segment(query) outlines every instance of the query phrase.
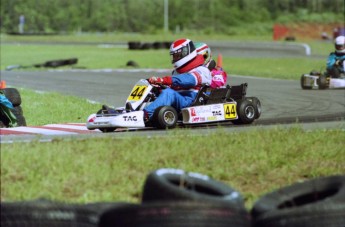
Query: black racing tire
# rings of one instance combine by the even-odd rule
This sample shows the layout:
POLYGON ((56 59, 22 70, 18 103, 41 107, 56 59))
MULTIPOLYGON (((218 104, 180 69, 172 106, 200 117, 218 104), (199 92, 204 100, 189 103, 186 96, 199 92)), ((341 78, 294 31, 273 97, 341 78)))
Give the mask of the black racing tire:
POLYGON ((244 100, 238 100, 237 103, 237 109, 238 119, 233 121, 234 124, 251 124, 256 118, 255 119, 256 113, 256 109, 253 103, 250 101, 246 99, 242 99, 244 100))
POLYGON ((253 221, 253 227, 326 227, 324 226, 330 227, 345 226, 345 202, 341 203, 325 203, 321 204, 316 207, 311 206, 307 206, 302 209, 297 209, 277 210, 269 212, 257 218, 253 221))
POLYGON ((205 175, 199 174, 201 173, 186 172, 180 169, 175 169, 163 168, 151 172, 146 178, 143 189, 142 202, 145 203, 155 201, 196 201, 215 204, 220 204, 227 205, 233 209, 245 211, 243 196, 238 191, 223 183, 215 180, 205 175))
POLYGON ((261 104, 260 100, 256 97, 247 97, 245 98, 252 102, 255 108, 255 119, 257 119, 261 116, 262 110, 261 104))
POLYGON ((78 205, 59 203, 43 199, 38 199, 40 200, 16 202, 1 202, 1 226, 21 227, 22 226, 30 227, 43 226, 50 226, 59 227, 72 226, 93 227, 97 226, 100 214, 93 209, 91 209, 78 205))
POLYGON ((11 109, 11 111, 15 116, 17 120, 17 126, 27 126, 26 120, 23 114, 23 111, 21 106, 17 106, 15 107, 13 108, 15 109, 11 109))
POLYGON ((132 204, 125 207, 121 207, 106 211, 100 218, 99 227, 110 227, 114 226, 129 227, 133 226, 138 227, 188 227, 192 226, 203 227, 251 227, 251 222, 250 215, 245 212, 239 212, 235 210, 229 209, 229 207, 218 204, 206 203, 184 202, 158 202, 160 203, 152 202, 154 203, 138 204, 132 204))
POLYGON ((78 60, 77 58, 72 58, 70 59, 54 60, 45 62, 43 65, 45 67, 50 67, 54 68, 62 66, 77 64, 78 60))
POLYGON ((115 128, 99 128, 100 131, 104 133, 110 133, 115 131, 117 129, 115 128))
POLYGON ((22 115, 18 115, 17 117, 16 115, 17 121, 17 127, 22 126, 27 126, 26 120, 24 116, 22 115))
POLYGON ((16 116, 23 115, 23 110, 21 106, 17 106, 15 107, 13 108, 15 109, 11 109, 12 113, 16 116))
POLYGON ((14 107, 21 105, 21 101, 22 103, 20 92, 15 88, 6 88, 1 90, 3 91, 7 99, 11 102, 14 107))
POLYGON ((133 41, 129 41, 128 44, 128 49, 131 50, 136 50, 140 49, 141 45, 141 42, 133 41))
POLYGON ((168 106, 161 106, 156 109, 152 117, 152 125, 157 128, 162 129, 170 129, 176 127, 177 119, 178 121, 178 116, 177 112, 174 107, 168 106))
POLYGON ((142 43, 140 47, 141 50, 148 50, 153 48, 153 44, 151 43, 142 43))
POLYGON ((323 74, 324 75, 320 75, 318 80, 317 81, 319 88, 319 89, 323 90, 328 88, 329 86, 329 84, 327 76, 323 74))
POLYGON ((302 74, 300 80, 300 84, 302 89, 305 90, 309 90, 313 88, 310 86, 305 86, 304 83, 304 74, 302 74))
POLYGON ((300 183, 296 183, 276 190, 261 197, 254 205, 251 211, 253 219, 254 226, 260 226, 264 227, 269 226, 273 226, 298 227, 303 226, 307 227, 336 226, 344 226, 345 222, 345 175, 338 175, 334 176, 330 176, 317 178, 300 183))
POLYGON ((153 49, 162 49, 166 46, 163 45, 166 45, 162 42, 156 41, 158 42, 154 42, 153 45, 152 43, 153 49))

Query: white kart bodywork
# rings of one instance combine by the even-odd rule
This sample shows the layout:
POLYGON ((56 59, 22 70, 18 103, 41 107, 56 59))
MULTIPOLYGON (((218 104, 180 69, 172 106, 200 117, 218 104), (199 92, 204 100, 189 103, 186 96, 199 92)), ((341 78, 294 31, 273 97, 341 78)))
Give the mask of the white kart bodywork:
POLYGON ((225 121, 230 120, 234 120, 238 119, 236 108, 237 103, 235 102, 226 102, 228 103, 217 104, 205 105, 190 107, 182 109, 182 112, 183 124, 210 123, 213 122, 225 121))
MULTIPOLYGON (((307 89, 319 89, 319 86, 318 81, 320 76, 319 75, 303 74, 301 80, 301 82, 302 88, 307 89)), ((327 88, 345 88, 345 78, 336 78, 328 77, 327 80, 328 80, 328 84, 327 88)))

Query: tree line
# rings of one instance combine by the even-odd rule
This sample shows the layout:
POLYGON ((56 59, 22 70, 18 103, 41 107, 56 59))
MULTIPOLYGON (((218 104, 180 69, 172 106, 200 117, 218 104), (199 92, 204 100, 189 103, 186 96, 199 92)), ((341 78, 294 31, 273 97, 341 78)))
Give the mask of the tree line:
POLYGON ((25 20, 25 32, 73 32, 77 31, 90 32, 132 32, 149 33, 162 32, 166 23, 169 31, 184 30, 195 30, 203 32, 221 32, 226 34, 231 32, 229 28, 250 24, 279 22, 277 23, 296 22, 313 22, 317 23, 334 22, 342 23, 344 19, 344 0, 101 0, 97 1, 93 0, 1 0, 0 17, 1 32, 18 31, 19 17, 24 14, 25 20), (164 20, 164 7, 168 9, 168 19, 164 20))

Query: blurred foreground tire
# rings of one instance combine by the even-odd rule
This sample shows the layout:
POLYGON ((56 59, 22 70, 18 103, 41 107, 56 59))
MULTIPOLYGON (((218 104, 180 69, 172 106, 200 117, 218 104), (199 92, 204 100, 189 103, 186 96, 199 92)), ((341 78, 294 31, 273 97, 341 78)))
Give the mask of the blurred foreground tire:
POLYGON ((142 200, 143 203, 155 201, 197 201, 207 203, 225 205, 236 210, 245 210, 244 202, 240 193, 227 185, 212 179, 210 177, 198 173, 188 172, 178 169, 167 169, 163 168, 152 172, 147 176, 144 186, 142 200))
POLYGON ((26 125, 26 120, 23 114, 23 111, 21 106, 17 106, 15 107, 13 108, 15 109, 11 109, 11 112, 16 116, 17 120, 17 126, 26 126, 27 124, 26 125))
POLYGON ((3 91, 7 99, 11 102, 14 107, 21 105, 21 97, 19 91, 15 88, 6 88, 1 90, 3 91))
POLYGON ((267 227, 272 226, 278 227, 282 226, 287 227, 321 227, 326 226, 328 227, 345 226, 345 175, 338 175, 313 179, 302 183, 297 183, 277 190, 267 194, 262 197, 255 203, 251 212, 253 220, 253 226, 267 227))
POLYGON ((229 209, 228 206, 224 206, 217 204, 186 202, 165 202, 161 203, 133 204, 117 208, 104 212, 100 219, 99 227, 178 227, 250 227, 251 224, 250 219, 250 215, 247 213, 229 209))
POLYGON ((36 227, 40 226, 59 227, 72 227, 76 226, 85 227, 97 227, 99 222, 100 215, 110 209, 116 208, 127 203, 108 203, 78 204, 68 204, 42 199, 37 200, 18 202, 1 202, 1 227, 5 227, 9 226, 14 227, 36 227))

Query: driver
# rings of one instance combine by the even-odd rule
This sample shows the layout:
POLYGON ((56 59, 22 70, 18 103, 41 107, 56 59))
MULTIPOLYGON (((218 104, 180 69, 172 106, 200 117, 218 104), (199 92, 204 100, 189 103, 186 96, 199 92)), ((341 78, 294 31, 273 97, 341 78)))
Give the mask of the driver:
POLYGON ((162 90, 161 94, 157 98, 157 99, 144 109, 145 121, 151 118, 156 108, 167 105, 175 108, 177 112, 186 107, 190 106, 196 98, 198 91, 202 86, 204 84, 211 84, 212 77, 209 69, 204 64, 204 59, 202 55, 198 55, 193 41, 186 39, 180 39, 172 42, 170 49, 170 53, 174 69, 171 76, 157 77, 150 77, 148 80, 150 84, 157 85, 165 85, 170 87, 162 90))
POLYGON ((335 40, 335 52, 330 53, 330 54, 327 61, 327 73, 332 77, 336 78, 343 77, 345 76, 344 71, 345 71, 343 61, 344 63, 345 57, 345 36, 338 36, 335 40))

